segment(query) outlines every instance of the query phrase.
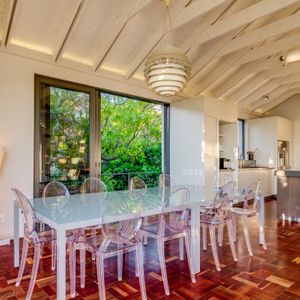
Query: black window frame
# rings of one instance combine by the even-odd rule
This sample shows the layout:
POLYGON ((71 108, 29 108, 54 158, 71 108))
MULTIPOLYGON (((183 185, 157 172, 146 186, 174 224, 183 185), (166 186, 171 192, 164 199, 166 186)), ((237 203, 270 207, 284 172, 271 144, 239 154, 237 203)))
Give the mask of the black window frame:
MULTIPOLYGON (((241 122, 242 126, 241 125, 242 129, 242 153, 243 159, 246 159, 246 148, 245 133, 245 125, 246 121, 243 119, 238 119, 238 122, 241 122)), ((240 156, 239 159, 241 158, 240 156)), ((239 125, 238 127, 240 127, 239 125)))
POLYGON ((41 87, 43 84, 65 89, 88 93, 90 94, 90 138, 90 151, 90 176, 99 177, 99 167, 101 173, 101 93, 108 93, 141 101, 162 105, 163 110, 162 125, 163 128, 162 133, 163 154, 162 155, 162 169, 163 173, 170 174, 170 104, 165 102, 151 99, 147 99, 139 96, 122 93, 100 88, 69 81, 50 77, 38 74, 34 74, 34 81, 35 88, 34 97, 34 167, 34 172, 33 193, 35 198, 40 196, 39 186, 40 184, 40 159, 39 155, 40 141, 40 109, 41 87))

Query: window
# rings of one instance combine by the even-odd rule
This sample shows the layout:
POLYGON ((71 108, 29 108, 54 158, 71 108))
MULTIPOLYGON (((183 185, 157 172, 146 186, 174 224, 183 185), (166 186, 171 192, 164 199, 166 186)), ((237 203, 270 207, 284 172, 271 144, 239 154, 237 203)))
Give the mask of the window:
POLYGON ((239 159, 245 159, 245 120, 238 119, 238 151, 239 159))
POLYGON ((82 181, 89 176, 100 177, 107 185, 109 190, 116 190, 127 189, 130 178, 136 176, 143 178, 149 186, 157 185, 157 178, 160 173, 169 171, 169 125, 169 105, 162 103, 100 91, 94 88, 39 76, 36 76, 35 127, 35 140, 34 173, 35 177, 34 190, 35 196, 39 196, 47 183, 56 180, 64 183, 72 193, 77 193, 82 181))

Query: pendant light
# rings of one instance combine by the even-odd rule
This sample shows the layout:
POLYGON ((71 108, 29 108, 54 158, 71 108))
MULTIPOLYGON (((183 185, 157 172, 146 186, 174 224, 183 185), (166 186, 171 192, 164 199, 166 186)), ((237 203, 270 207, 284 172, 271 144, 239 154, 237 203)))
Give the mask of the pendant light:
MULTIPOLYGON (((148 85, 148 87, 156 93, 162 96, 173 96, 179 93, 183 90, 187 83, 189 79, 191 72, 191 67, 187 57, 179 48, 169 45, 165 46, 149 55, 149 56, 146 60, 144 72, 145 79, 148 85)), ((168 6, 169 6, 169 1, 167 0, 162 1, 165 3, 169 20, 171 35, 173 34, 171 18, 170 18, 168 6)))

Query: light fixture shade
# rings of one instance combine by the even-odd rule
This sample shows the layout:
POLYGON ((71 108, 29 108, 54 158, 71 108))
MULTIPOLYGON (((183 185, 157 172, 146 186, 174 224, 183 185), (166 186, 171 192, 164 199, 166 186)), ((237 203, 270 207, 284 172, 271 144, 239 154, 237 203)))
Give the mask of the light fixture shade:
POLYGON ((163 48, 159 50, 152 53, 146 60, 144 72, 145 79, 148 85, 148 87, 156 93, 163 96, 172 96, 177 94, 181 92, 186 85, 189 79, 191 72, 191 66, 185 54, 181 52, 179 48, 168 45, 163 48))

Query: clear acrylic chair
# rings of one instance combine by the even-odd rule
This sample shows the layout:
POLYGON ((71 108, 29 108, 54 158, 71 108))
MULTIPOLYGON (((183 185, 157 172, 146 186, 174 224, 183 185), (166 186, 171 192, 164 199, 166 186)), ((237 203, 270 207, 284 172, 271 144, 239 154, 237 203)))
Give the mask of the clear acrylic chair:
MULTIPOLYGON (((103 235, 97 236, 95 240, 93 237, 87 238, 84 244, 87 250, 96 255, 96 260, 97 276, 100 300, 106 300, 105 288, 104 267, 104 262, 105 258, 116 256, 125 252, 136 251, 136 258, 140 284, 142 299, 147 299, 144 275, 142 247, 142 242, 139 235, 139 230, 142 222, 142 218, 134 218, 112 223, 108 221, 110 216, 119 215, 119 214, 130 217, 131 213, 138 214, 139 208, 142 209, 143 201, 143 196, 138 192, 131 192, 120 194, 120 199, 107 199, 103 201, 109 201, 109 204, 105 203, 103 205, 104 208, 103 213, 103 220, 102 231, 103 235)), ((73 253, 73 264, 75 261, 75 256, 73 253)), ((70 294, 74 297, 74 292, 70 294)), ((70 290, 74 289, 73 285, 70 290)))
POLYGON ((177 211, 176 204, 180 203, 180 207, 186 207, 190 197, 188 189, 184 188, 180 188, 173 193, 169 192, 163 203, 161 212, 158 223, 145 226, 141 229, 143 236, 156 239, 158 248, 159 258, 165 294, 170 296, 170 292, 166 268, 164 249, 164 242, 176 239, 184 238, 186 249, 188 263, 192 282, 196 282, 195 276, 192 270, 190 247, 190 237, 189 214, 190 213, 189 209, 185 208, 178 210, 177 211))
POLYGON ((16 286, 19 286, 23 275, 24 270, 27 257, 29 243, 34 245, 34 255, 29 287, 27 292, 26 299, 27 300, 31 299, 32 294, 34 287, 38 271, 39 263, 42 249, 44 244, 49 243, 54 243, 56 240, 56 232, 52 229, 45 231, 36 231, 36 224, 41 222, 37 218, 34 210, 31 204, 27 198, 20 191, 16 189, 12 189, 15 195, 22 213, 24 224, 24 235, 23 242, 22 255, 18 275, 16 282, 16 286))
MULTIPOLYGON (((175 186, 175 182, 174 178, 167 174, 164 174, 164 173, 159 176, 158 185, 160 191, 164 198, 166 198, 166 191, 169 190, 169 191, 171 190, 170 187, 175 186)), ((179 241, 179 246, 180 260, 183 261, 184 259, 184 238, 180 238, 179 241)))
MULTIPOLYGON (((50 181, 44 188, 42 193, 42 197, 45 204, 47 207, 47 198, 50 197, 56 197, 55 201, 51 201, 51 206, 57 207, 59 209, 64 204, 62 203, 66 203, 69 198, 70 194, 68 189, 67 188, 63 183, 56 181, 50 181)), ((55 271, 56 259, 56 241, 52 241, 52 260, 51 269, 55 271)), ((67 232, 67 236, 69 239, 72 234, 72 232, 67 232)), ((45 228, 45 224, 42 225, 42 229, 44 232, 45 228)))
MULTIPOLYGON (((145 194, 147 190, 147 186, 145 182, 139 177, 135 176, 136 177, 132 177, 129 183, 129 190, 134 191, 132 190, 137 190, 143 195, 145 194)), ((143 222, 143 224, 148 224, 148 217, 144 217, 143 222)), ((144 244, 146 247, 147 243, 147 239, 145 236, 144 240, 144 244)))
MULTIPOLYGON (((102 226, 97 226, 92 226, 76 230, 76 232, 73 232, 72 251, 74 251, 73 255, 76 257, 76 250, 80 250, 80 284, 81 288, 85 288, 86 264, 86 248, 84 244, 86 239, 85 230, 91 231, 91 237, 96 240, 97 230, 102 226)), ((100 193, 97 201, 102 201, 106 199, 107 195, 107 188, 104 182, 99 179, 94 177, 91 177, 84 180, 80 188, 80 192, 83 196, 87 194, 100 193)), ((75 298, 76 273, 76 261, 74 264, 72 260, 73 256, 70 255, 70 266, 74 267, 70 270, 71 292, 71 296, 75 298)), ((92 259, 95 260, 95 253, 92 253, 92 259)))
POLYGON ((234 243, 232 224, 232 215, 230 211, 230 203, 232 199, 232 188, 235 184, 233 182, 229 182, 222 187, 216 194, 213 203, 212 207, 208 208, 200 217, 200 222, 202 226, 203 234, 203 250, 205 251, 207 248, 207 228, 209 228, 210 238, 214 261, 216 266, 217 271, 220 271, 221 269, 218 253, 215 229, 226 224, 227 226, 229 241, 233 258, 235 262, 238 260, 234 243))
MULTIPOLYGON (((227 176, 225 179, 224 189, 226 189, 227 194, 230 199, 230 202, 231 204, 235 196, 236 182, 232 180, 233 176, 231 175, 227 175, 227 176)), ((223 243, 223 239, 224 223, 218 225, 218 245, 221 247, 223 243)), ((234 224, 234 219, 232 219, 232 227, 234 231, 235 222, 234 224)))
MULTIPOLYGON (((236 230, 237 218, 241 216, 242 222, 243 230, 246 243, 249 255, 253 257, 253 253, 250 239, 248 223, 248 217, 252 216, 256 216, 259 218, 259 201, 262 194, 261 189, 261 180, 257 180, 249 185, 245 190, 244 195, 244 200, 242 208, 237 207, 233 207, 229 210, 233 213, 234 227, 234 231, 233 235, 236 240, 236 230), (250 206, 250 200, 253 200, 253 204, 250 206)), ((262 245, 265 250, 267 249, 265 240, 263 240, 262 245)), ((264 231, 264 228, 259 228, 260 231, 264 231)), ((265 236, 264 234, 263 232, 263 236, 265 236)), ((258 223, 259 225, 259 219, 258 223)))

